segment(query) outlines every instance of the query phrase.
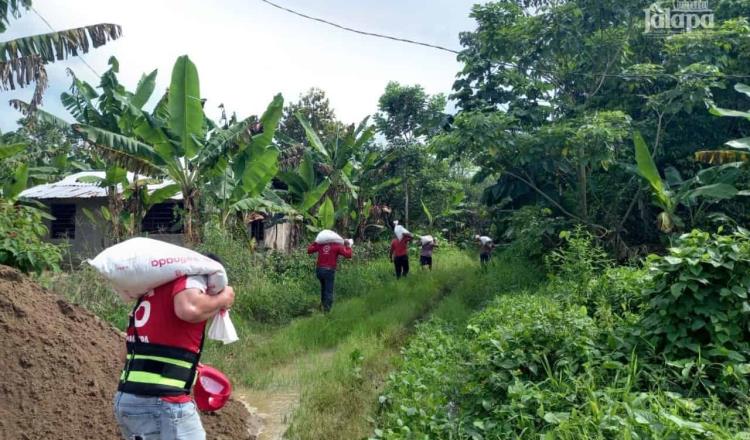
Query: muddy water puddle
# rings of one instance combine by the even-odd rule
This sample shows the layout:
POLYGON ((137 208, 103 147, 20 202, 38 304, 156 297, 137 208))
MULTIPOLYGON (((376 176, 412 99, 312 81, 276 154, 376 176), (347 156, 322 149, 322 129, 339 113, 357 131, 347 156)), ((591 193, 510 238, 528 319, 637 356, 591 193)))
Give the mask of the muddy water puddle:
POLYGON ((240 389, 235 392, 235 396, 247 406, 252 416, 251 433, 256 440, 281 440, 291 421, 293 413, 299 404, 300 396, 299 391, 286 389, 268 389, 262 390, 240 389))

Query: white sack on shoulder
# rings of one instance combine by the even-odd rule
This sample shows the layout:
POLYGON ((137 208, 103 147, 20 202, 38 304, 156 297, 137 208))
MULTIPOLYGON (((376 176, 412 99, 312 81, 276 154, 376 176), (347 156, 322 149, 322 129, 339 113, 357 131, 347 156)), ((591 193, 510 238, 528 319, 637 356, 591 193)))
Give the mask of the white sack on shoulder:
POLYGON ((412 234, 405 228, 401 225, 397 224, 394 229, 394 232, 398 240, 402 240, 403 236, 407 235, 411 236, 412 234))
POLYGON ((229 316, 229 310, 222 310, 214 316, 208 329, 207 336, 209 339, 223 342, 226 345, 235 342, 239 339, 235 328, 229 316))
POLYGON ((490 237, 484 236, 479 237, 479 239, 482 244, 482 245, 486 245, 493 242, 493 241, 490 237))
POLYGON ((430 235, 424 235, 426 236, 421 236, 420 240, 422 245, 425 245, 430 243, 434 243, 434 238, 430 235))
POLYGON ((329 230, 323 230, 316 236, 315 242, 319 244, 329 244, 333 243, 338 244, 344 244, 344 239, 340 235, 333 231, 329 230))
POLYGON ((124 301, 132 301, 155 288, 183 276, 202 275, 207 277, 207 294, 218 294, 228 283, 226 272, 221 264, 195 251, 154 239, 138 237, 120 243, 104 250, 92 260, 86 262, 97 269, 111 284, 124 301))

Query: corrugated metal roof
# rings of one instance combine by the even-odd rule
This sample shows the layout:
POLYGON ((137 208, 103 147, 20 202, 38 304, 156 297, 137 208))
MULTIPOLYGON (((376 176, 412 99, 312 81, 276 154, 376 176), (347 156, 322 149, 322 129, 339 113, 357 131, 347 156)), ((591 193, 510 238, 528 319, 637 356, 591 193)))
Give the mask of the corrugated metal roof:
MULTIPOLYGON (((79 182, 82 177, 94 176, 104 178, 106 173, 102 171, 87 171, 77 173, 66 177, 58 182, 36 186, 25 190, 20 195, 20 197, 32 199, 66 199, 103 198, 107 196, 106 189, 98 186, 94 183, 79 182)), ((152 185, 147 185, 150 191, 156 190, 172 183, 171 181, 164 181, 163 183, 152 185)), ((179 193, 171 199, 174 200, 181 200, 183 196, 179 193)), ((128 179, 132 181, 133 177, 133 173, 128 173, 128 179)))

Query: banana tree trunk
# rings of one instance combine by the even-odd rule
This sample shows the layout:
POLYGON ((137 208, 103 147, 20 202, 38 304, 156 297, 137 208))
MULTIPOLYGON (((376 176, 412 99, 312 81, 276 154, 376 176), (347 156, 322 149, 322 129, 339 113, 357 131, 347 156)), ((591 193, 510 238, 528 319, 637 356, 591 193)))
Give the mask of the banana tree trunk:
POLYGON ((121 197, 116 186, 114 186, 109 188, 109 197, 108 204, 111 228, 112 228, 111 234, 114 243, 119 243, 123 237, 121 223, 121 218, 120 214, 122 213, 123 205, 121 197))
POLYGON ((185 238, 188 244, 196 244, 200 243, 199 228, 199 223, 197 217, 198 212, 197 208, 198 198, 197 190, 191 189, 183 189, 183 200, 185 212, 184 224, 185 226, 185 238))

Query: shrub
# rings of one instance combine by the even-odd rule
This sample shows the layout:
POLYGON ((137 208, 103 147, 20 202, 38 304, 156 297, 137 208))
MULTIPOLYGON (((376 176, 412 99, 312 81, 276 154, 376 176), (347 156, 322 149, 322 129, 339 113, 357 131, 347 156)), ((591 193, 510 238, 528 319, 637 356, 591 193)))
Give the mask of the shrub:
POLYGON ((59 270, 62 257, 61 247, 42 241, 48 232, 44 224, 42 214, 38 209, 21 205, 16 205, 0 200, 0 263, 17 268, 24 272, 35 272, 39 273, 45 270, 59 270))
POLYGON ((551 252, 544 258, 549 270, 553 275, 553 280, 562 281, 563 289, 567 291, 568 298, 563 299, 582 304, 591 304, 593 300, 590 283, 605 269, 611 267, 612 263, 605 251, 596 244, 591 234, 580 226, 571 231, 562 231, 559 236, 565 241, 559 248, 551 252))
POLYGON ((649 273, 654 286, 645 293, 649 304, 642 321, 646 334, 658 349, 662 349, 670 358, 677 359, 699 355, 718 362, 728 361, 746 362, 750 353, 750 303, 747 298, 750 287, 750 233, 744 230, 728 235, 714 234, 698 231, 683 235, 666 256, 651 256, 649 260, 649 273))
POLYGON ((514 255, 535 260, 541 259, 546 250, 553 244, 556 233, 562 225, 562 221, 558 218, 554 218, 550 209, 533 205, 529 205, 516 210, 510 215, 509 224, 504 233, 504 239, 511 241, 509 251, 514 255))

